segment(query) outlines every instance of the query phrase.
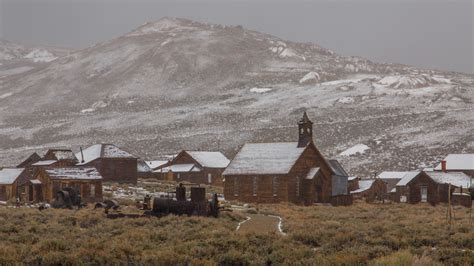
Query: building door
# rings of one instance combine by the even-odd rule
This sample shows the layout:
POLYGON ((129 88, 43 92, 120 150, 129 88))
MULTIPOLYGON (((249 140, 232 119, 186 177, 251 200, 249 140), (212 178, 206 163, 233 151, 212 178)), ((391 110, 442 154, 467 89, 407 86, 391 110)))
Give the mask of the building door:
POLYGON ((421 201, 422 202, 427 202, 427 187, 420 187, 421 201))
POLYGON ((212 182, 212 174, 210 173, 208 173, 208 183, 211 184, 212 182))

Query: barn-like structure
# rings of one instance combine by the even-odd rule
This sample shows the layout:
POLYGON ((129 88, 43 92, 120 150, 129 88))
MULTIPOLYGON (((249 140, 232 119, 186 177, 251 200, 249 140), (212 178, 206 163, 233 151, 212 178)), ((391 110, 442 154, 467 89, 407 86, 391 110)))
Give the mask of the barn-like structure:
POLYGON ((297 142, 261 143, 247 143, 240 150, 223 173, 225 179, 224 184, 224 195, 227 200, 234 200, 244 202, 267 203, 290 202, 301 204, 311 204, 315 202, 331 202, 334 196, 347 195, 347 175, 338 162, 326 160, 316 147, 313 141, 313 124, 309 119, 306 112, 298 123, 299 138, 297 142))

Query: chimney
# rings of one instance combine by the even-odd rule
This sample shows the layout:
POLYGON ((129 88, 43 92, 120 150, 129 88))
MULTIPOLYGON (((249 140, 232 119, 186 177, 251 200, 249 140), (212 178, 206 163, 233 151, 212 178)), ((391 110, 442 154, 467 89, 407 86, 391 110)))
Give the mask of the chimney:
POLYGON ((81 157, 81 163, 82 163, 86 162, 84 160, 83 150, 82 147, 80 147, 81 157))
POLYGON ((447 172, 447 167, 446 169, 447 162, 444 160, 441 161, 441 166, 442 172, 445 172, 443 173, 447 172))

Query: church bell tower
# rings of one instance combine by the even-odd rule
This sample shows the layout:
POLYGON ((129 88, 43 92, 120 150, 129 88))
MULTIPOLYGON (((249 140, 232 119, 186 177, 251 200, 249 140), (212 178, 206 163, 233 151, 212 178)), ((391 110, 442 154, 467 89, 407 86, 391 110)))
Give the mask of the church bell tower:
POLYGON ((299 137, 298 142, 298 147, 304 147, 309 143, 313 141, 312 134, 312 128, 313 122, 309 120, 309 119, 306 112, 304 112, 303 116, 298 122, 299 137))

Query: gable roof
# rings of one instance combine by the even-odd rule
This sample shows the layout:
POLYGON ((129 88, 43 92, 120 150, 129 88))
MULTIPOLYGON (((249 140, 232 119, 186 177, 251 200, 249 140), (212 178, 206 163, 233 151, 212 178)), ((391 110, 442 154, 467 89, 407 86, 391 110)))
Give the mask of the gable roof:
POLYGON ((154 160, 152 161, 145 161, 146 164, 153 170, 155 170, 160 167, 165 165, 170 162, 167 160, 154 160))
MULTIPOLYGON (((449 170, 474 170, 474 154, 450 154, 444 159, 446 162, 446 169, 449 170)), ((436 170, 442 170, 441 165, 441 163, 434 168, 436 170)))
POLYGON ((334 159, 331 159, 327 161, 329 165, 333 171, 335 175, 342 176, 349 176, 342 166, 338 161, 334 159))
POLYGON ((176 173, 195 172, 200 172, 201 170, 197 165, 193 164, 175 164, 153 171, 156 173, 162 173, 171 172, 176 173))
POLYGON ((403 175, 402 179, 395 185, 397 186, 405 186, 417 176, 422 172, 420 171, 409 171, 404 173, 406 174, 404 175, 403 175))
POLYGON ((225 168, 229 165, 230 161, 227 157, 224 156, 221 152, 215 151, 183 151, 190 155, 193 159, 203 167, 210 168, 225 168))
POLYGON ((69 180, 73 179, 78 180, 102 180, 102 177, 96 168, 92 167, 63 167, 61 168, 45 168, 45 173, 52 179, 69 180))
POLYGON ((371 188, 373 184, 375 181, 375 179, 362 179, 358 181, 359 188, 356 190, 350 192, 351 194, 355 194, 363 192, 371 188))
POLYGON ((433 179, 436 183, 441 184, 450 184, 454 186, 459 187, 467 188, 473 185, 470 183, 473 182, 470 177, 462 172, 449 172, 433 171, 431 172, 424 172, 433 179))
POLYGON ((137 171, 140 172, 151 172, 152 170, 149 166, 144 160, 140 159, 138 159, 137 162, 137 171))
POLYGON ((68 160, 77 161, 77 159, 74 153, 69 149, 49 149, 43 158, 43 159, 48 160, 68 160))
POLYGON ((99 158, 138 158, 133 155, 123 150, 112 144, 95 144, 85 149, 81 152, 75 154, 79 161, 78 165, 83 165, 93 161, 99 158), (82 153, 84 157, 84 162, 82 162, 82 153))
POLYGON ((14 183, 18 177, 22 174, 25 169, 26 168, 2 168, 4 169, 0 170, 0 184, 5 185, 10 185, 14 183))
POLYGON ((309 146, 303 147, 297 147, 298 143, 296 142, 282 142, 278 143, 248 143, 243 146, 231 162, 222 175, 235 175, 258 174, 287 174, 304 151, 309 146))
POLYGON ((31 166, 32 164, 37 162, 41 160, 41 156, 40 156, 35 152, 29 156, 19 164, 16 166, 20 168, 22 167, 31 166))
POLYGON ((385 171, 379 174, 378 174, 377 178, 382 179, 401 179, 409 172, 405 171, 385 171))

